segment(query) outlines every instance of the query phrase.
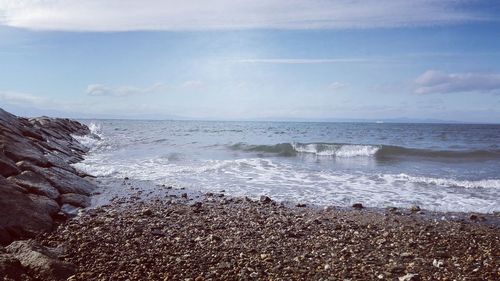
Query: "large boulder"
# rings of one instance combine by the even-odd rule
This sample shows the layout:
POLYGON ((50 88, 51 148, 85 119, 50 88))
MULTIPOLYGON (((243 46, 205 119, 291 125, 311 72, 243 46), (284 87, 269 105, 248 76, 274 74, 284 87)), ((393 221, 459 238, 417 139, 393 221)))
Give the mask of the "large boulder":
POLYGON ((60 207, 58 203, 53 199, 44 196, 33 194, 28 194, 28 196, 34 203, 39 211, 42 212, 46 213, 52 217, 58 213, 60 209, 60 207))
POLYGON ((19 191, 19 187, 9 182, 2 176, 0 176, 0 232, 3 232, 2 236, 4 236, 4 244, 7 244, 11 240, 26 236, 33 236, 40 232, 52 229, 53 222, 46 204, 46 202, 35 200, 26 194, 19 191))
POLYGON ((25 270, 20 261, 13 256, 5 253, 0 252, 0 279, 5 280, 25 280, 26 274, 25 270))
POLYGON ((24 241, 16 241, 10 244, 6 249, 7 252, 11 254, 14 258, 18 259, 22 265, 26 268, 29 274, 43 280, 65 280, 76 272, 76 266, 68 262, 63 261, 59 259, 59 255, 62 253, 61 249, 45 247, 32 240, 26 240, 24 241))
POLYGON ((85 208, 90 206, 91 204, 91 200, 88 196, 77 194, 72 193, 69 193, 61 195, 60 200, 61 204, 69 204, 74 206, 79 207, 85 208))
POLYGON ((72 173, 76 174, 77 170, 67 163, 72 163, 81 161, 82 159, 79 157, 73 156, 69 157, 61 154, 56 151, 52 151, 54 152, 46 155, 46 157, 49 161, 51 166, 60 168, 72 173))
POLYGON ((24 161, 29 161, 39 166, 45 167, 49 167, 49 163, 44 155, 43 151, 37 147, 31 142, 23 137, 6 133, 0 139, 0 151, 3 151, 4 155, 12 160, 16 162, 26 160, 24 161))
POLYGON ((13 175, 19 174, 21 172, 15 164, 15 162, 6 157, 3 153, 3 152, 0 151, 0 175, 7 177, 13 175))
POLYGON ((57 199, 60 195, 57 189, 52 186, 44 177, 32 171, 27 170, 18 175, 7 178, 11 182, 25 188, 29 192, 35 194, 42 195, 52 199, 57 199))
POLYGON ((98 187, 86 179, 80 177, 77 175, 63 169, 57 167, 45 168, 40 167, 33 164, 25 161, 17 162, 17 166, 23 170, 28 170, 38 174, 42 176, 49 181, 51 185, 55 187, 61 194, 70 193, 75 193, 85 195, 89 195, 98 187))

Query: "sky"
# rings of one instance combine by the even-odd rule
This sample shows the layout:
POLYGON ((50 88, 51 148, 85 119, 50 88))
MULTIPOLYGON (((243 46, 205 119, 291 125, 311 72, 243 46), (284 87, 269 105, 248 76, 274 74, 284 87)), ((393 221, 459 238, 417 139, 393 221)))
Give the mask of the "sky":
POLYGON ((102 0, 0 0, 0 107, 19 115, 30 116, 41 115, 92 118, 250 120, 381 120, 392 119, 425 120, 433 119, 479 123, 500 123, 500 1, 460 0, 423 0, 419 1, 385 0, 370 1, 342 0, 257 0, 251 1, 217 0, 212 1, 102 0))

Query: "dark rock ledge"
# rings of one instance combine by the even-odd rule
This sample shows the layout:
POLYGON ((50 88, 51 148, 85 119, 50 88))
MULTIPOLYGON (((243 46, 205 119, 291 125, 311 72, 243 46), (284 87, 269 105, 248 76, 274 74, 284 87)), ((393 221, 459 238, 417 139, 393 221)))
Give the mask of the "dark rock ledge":
POLYGON ((57 255, 51 254, 50 250, 30 241, 17 241, 11 244, 12 241, 34 237, 40 233, 50 231, 57 223, 71 215, 67 210, 74 210, 79 207, 88 207, 90 200, 89 196, 96 187, 84 174, 74 169, 70 164, 83 160, 83 156, 89 149, 82 145, 72 136, 82 136, 90 134, 88 127, 76 121, 65 119, 42 117, 30 119, 18 117, 7 112, 0 108, 0 245, 10 245, 4 249, 0 247, 0 280, 9 277, 15 279, 28 276, 33 272, 38 276, 51 279, 65 278, 72 271, 70 265, 63 264, 57 260, 57 255))

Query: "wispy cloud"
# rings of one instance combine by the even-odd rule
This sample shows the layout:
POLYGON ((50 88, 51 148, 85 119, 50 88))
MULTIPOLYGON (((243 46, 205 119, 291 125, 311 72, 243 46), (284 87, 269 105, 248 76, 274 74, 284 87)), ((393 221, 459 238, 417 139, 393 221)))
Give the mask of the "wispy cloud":
POLYGON ((44 98, 39 97, 28 94, 9 91, 0 91, 0 100, 10 103, 19 105, 20 104, 38 104, 48 102, 48 100, 44 98))
POLYGON ((418 77, 415 81, 416 86, 415 93, 421 94, 444 93, 471 92, 500 92, 500 74, 465 73, 446 73, 441 71, 429 70, 418 77))
POLYGON ((39 109, 58 110, 72 110, 89 107, 89 104, 84 104, 77 102, 71 102, 58 100, 26 93, 11 91, 0 91, 0 100, 2 103, 15 105, 25 107, 31 107, 39 109))
POLYGON ((0 107, 7 105, 14 105, 22 108, 46 111, 61 112, 65 112, 71 115, 82 116, 134 116, 132 114, 157 114, 162 113, 162 107, 155 104, 146 102, 139 103, 125 99, 119 99, 112 103, 106 103, 96 100, 91 100, 87 97, 86 99, 68 101, 36 95, 30 93, 26 93, 11 91, 0 91, 0 107))
POLYGON ((86 94, 92 96, 106 96, 119 97, 123 97, 148 94, 162 91, 166 90, 166 85, 162 83, 157 83, 149 87, 141 88, 128 86, 112 87, 100 84, 94 84, 88 85, 86 90, 86 94))
POLYGON ((348 85, 346 83, 342 83, 337 81, 335 82, 333 82, 328 85, 328 89, 332 91, 339 91, 344 89, 347 88, 348 85))
POLYGON ((333 59, 325 58, 314 59, 292 58, 266 58, 262 59, 239 59, 234 61, 240 63, 247 63, 278 64, 326 64, 349 63, 361 63, 376 62, 380 62, 381 60, 361 58, 331 58, 333 59))
POLYGON ((211 1, 197 0, 186 1, 164 0, 109 0, 105 1, 97 0, 54 0, 34 1, 0 0, 0 24, 16 27, 40 30, 91 31, 168 30, 210 30, 266 28, 279 29, 327 29, 368 28, 439 25, 460 23, 469 21, 488 20, 488 16, 464 8, 471 0, 458 1, 448 0, 409 1, 405 0, 371 0, 365 1, 339 0, 335 1, 313 0, 215 0, 211 1))
POLYGON ((192 90, 198 90, 203 89, 205 85, 204 84, 202 81, 196 80, 188 80, 181 84, 180 87, 181 89, 192 90))

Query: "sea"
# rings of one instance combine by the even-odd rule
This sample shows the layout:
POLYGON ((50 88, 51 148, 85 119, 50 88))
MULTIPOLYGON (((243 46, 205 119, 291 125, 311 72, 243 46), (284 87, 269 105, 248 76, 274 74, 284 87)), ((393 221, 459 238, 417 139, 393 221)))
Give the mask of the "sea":
POLYGON ((78 139, 91 150, 82 162, 73 165, 77 168, 100 178, 128 178, 164 185, 206 192, 224 192, 228 195, 255 198, 265 195, 279 202, 297 202, 321 206, 350 206, 354 203, 361 203, 365 206, 378 208, 419 206, 423 209, 446 212, 468 212, 491 213, 500 211, 500 125, 450 124, 341 123, 309 122, 162 121, 106 120, 80 120, 91 128, 92 134, 78 139))

